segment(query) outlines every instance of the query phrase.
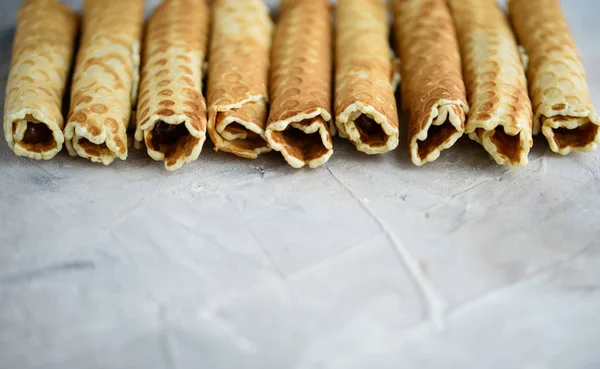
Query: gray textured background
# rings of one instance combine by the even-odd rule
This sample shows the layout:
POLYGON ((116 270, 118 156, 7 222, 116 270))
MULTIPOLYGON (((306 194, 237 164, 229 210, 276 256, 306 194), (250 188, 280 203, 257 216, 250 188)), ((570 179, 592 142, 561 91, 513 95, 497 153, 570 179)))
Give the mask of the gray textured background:
MULTIPOLYGON (((278 369, 451 368, 600 369, 600 153, 571 155, 565 158, 550 153, 544 140, 536 140, 527 169, 509 169, 496 166, 481 147, 465 138, 436 162, 417 169, 409 162, 405 141, 396 152, 374 158, 358 154, 347 142, 335 140, 335 154, 326 167, 316 170, 292 170, 275 153, 251 162, 213 151, 208 143, 200 159, 173 175, 139 151, 133 151, 129 160, 106 168, 62 154, 48 163, 15 157, 3 142, 0 146, 0 368, 137 368, 278 369)), ((598 45, 600 0, 567 0, 562 4, 583 58, 596 106, 600 106, 600 49, 598 45)), ((16 10, 20 0, 2 0, 0 7, 0 91, 5 89, 16 10)))

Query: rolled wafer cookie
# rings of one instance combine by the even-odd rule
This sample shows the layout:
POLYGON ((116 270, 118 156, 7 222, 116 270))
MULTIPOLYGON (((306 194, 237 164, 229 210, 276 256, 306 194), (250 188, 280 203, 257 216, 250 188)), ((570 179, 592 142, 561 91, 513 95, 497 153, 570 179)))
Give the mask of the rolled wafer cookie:
POLYGON ((163 161, 167 170, 175 170, 181 167, 184 163, 196 160, 199 156, 206 138, 206 103, 202 93, 202 69, 206 53, 209 23, 209 8, 204 0, 165 0, 154 12, 147 25, 144 47, 144 52, 135 137, 136 143, 144 142, 148 153, 154 160, 163 161))
POLYGON ((341 137, 346 138, 354 144, 358 150, 370 154, 380 154, 396 149, 399 139, 398 116, 392 81, 394 77, 393 70, 393 60, 389 52, 389 29, 387 4, 379 0, 339 0, 337 4, 335 94, 336 127, 341 137))
POLYGON ((510 17, 519 42, 523 45, 529 58, 527 73, 530 95, 533 105, 533 131, 535 135, 541 131, 546 138, 552 151, 565 155, 575 151, 594 151, 600 142, 600 120, 591 102, 587 86, 586 76, 583 65, 568 27, 557 0, 509 0, 510 17))
POLYGON ((66 145, 70 154, 108 165, 116 158, 123 160, 127 159, 127 135, 126 131, 130 121, 132 109, 135 105, 139 77, 140 47, 144 6, 143 0, 84 0, 83 32, 77 58, 71 93, 71 104, 69 116, 64 132, 66 145))
POLYGON ((208 100, 209 108, 208 129, 216 150, 226 151, 242 157, 254 159, 260 154, 271 150, 266 140, 265 131, 267 116, 269 59, 273 28, 268 9, 263 0, 217 0, 213 5, 213 17, 208 79, 208 100))
POLYGON ((331 113, 332 43, 331 15, 329 6, 326 0, 286 0, 282 3, 273 43, 270 94, 272 100, 266 135, 268 142, 273 149, 281 152, 288 163, 295 168, 300 168, 306 165, 313 168, 323 165, 333 153, 331 135, 334 130, 331 113))
POLYGON ((66 6, 55 0, 26 0, 19 11, 16 33, 14 41, 12 62, 8 80, 4 112, 4 134, 10 148, 18 155, 40 160, 53 158, 63 147, 64 139, 63 133, 64 123, 62 112, 63 97, 73 57, 78 20, 77 15, 66 6))
POLYGON ((456 27, 462 56, 463 70, 470 108, 465 131, 472 139, 480 143, 500 165, 523 166, 528 163, 528 154, 533 144, 532 133, 532 109, 528 94, 525 73, 518 47, 505 15, 498 5, 496 0, 450 0, 449 2, 456 27))
POLYGON ((409 117, 408 134, 410 155, 414 164, 422 165, 438 158, 442 150, 451 147, 464 133, 465 115, 469 109, 466 100, 464 82, 462 76, 459 49, 450 12, 444 0, 394 0, 394 18, 397 46, 401 61, 401 80, 402 107, 409 117))

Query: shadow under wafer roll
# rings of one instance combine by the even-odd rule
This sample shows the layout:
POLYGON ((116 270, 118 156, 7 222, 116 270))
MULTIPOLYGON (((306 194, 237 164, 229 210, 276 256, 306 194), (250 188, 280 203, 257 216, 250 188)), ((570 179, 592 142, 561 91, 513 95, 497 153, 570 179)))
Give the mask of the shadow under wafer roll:
POLYGON ((113 162, 116 157, 124 161, 127 157, 127 130, 137 95, 137 89, 139 80, 140 42, 142 30, 144 6, 143 0, 116 1, 112 0, 84 0, 83 32, 77 58, 71 93, 71 106, 68 121, 64 130, 66 146, 72 156, 78 156, 107 165, 113 162))
POLYGON ((535 135, 541 131, 546 138, 552 151, 565 155, 575 151, 594 151, 600 142, 600 120, 590 100, 584 68, 567 24, 557 0, 509 0, 509 13, 515 31, 529 58, 527 73, 530 95, 533 105, 533 131, 535 135))
POLYGON ((4 133, 10 148, 18 155, 40 160, 53 158, 62 149, 64 141, 63 131, 64 123, 62 112, 62 104, 73 56, 78 22, 78 16, 66 6, 55 0, 26 0, 19 11, 17 27, 13 48, 13 57, 8 81, 4 117, 4 133))
POLYGON ((271 109, 267 126, 266 137, 271 147, 275 150, 281 152, 287 162, 294 168, 300 168, 306 165, 312 168, 324 165, 333 153, 333 146, 331 135, 334 130, 331 111, 332 47, 332 32, 330 7, 326 0, 286 0, 282 2, 273 44, 270 84, 271 109))
POLYGON ((216 150, 226 151, 242 157, 253 159, 262 153, 270 151, 265 134, 267 116, 269 59, 272 39, 273 27, 268 8, 263 0, 219 0, 214 2, 208 80, 208 102, 209 108, 208 129, 216 150))
POLYGON ((199 156, 206 138, 207 115, 205 99, 202 95, 202 72, 207 46, 209 23, 209 10, 205 1, 191 0, 166 0, 156 9, 148 22, 144 48, 144 53, 135 139, 137 143, 145 142, 148 154, 155 160, 164 162, 166 170, 175 170, 181 168, 184 163, 196 160, 199 156))
POLYGON ((399 139, 398 116, 392 81, 393 77, 393 60, 390 56, 389 43, 389 27, 386 3, 379 0, 339 0, 336 13, 337 22, 336 31, 335 109, 336 117, 336 126, 341 137, 346 138, 354 144, 358 150, 370 154, 379 154, 393 150, 397 147, 399 139))
POLYGON ((412 162, 417 165, 422 165, 438 158, 442 150, 449 148, 464 134, 465 115, 469 110, 466 100, 465 88, 462 76, 459 48, 451 15, 445 0, 394 0, 394 19, 398 52, 401 60, 401 71, 402 107, 409 117, 408 130, 409 148, 412 162))
POLYGON ((481 144, 499 165, 523 166, 528 163, 528 154, 533 144, 532 133, 532 110, 527 91, 527 83, 517 44, 504 13, 499 7, 496 0, 449 0, 457 32, 462 56, 463 70, 470 108, 467 121, 466 132, 470 138, 481 144))

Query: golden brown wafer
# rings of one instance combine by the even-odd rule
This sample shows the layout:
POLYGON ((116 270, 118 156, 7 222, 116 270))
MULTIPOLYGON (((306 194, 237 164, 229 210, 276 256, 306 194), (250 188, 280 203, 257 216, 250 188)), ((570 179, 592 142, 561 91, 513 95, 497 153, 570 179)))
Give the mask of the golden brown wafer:
POLYGON ((206 138, 206 103, 202 93, 202 69, 206 53, 209 23, 209 10, 207 4, 200 0, 165 0, 154 12, 149 21, 147 27, 144 47, 142 72, 135 142, 145 142, 148 154, 155 160, 164 161, 166 170, 178 170, 184 163, 196 160, 199 156, 206 138))
POLYGON ((533 143, 532 134, 532 109, 528 94, 525 73, 516 41, 504 14, 495 0, 450 0, 449 2, 456 27, 462 56, 463 70, 470 108, 465 132, 474 140, 480 143, 500 165, 523 166, 528 163, 527 157, 533 143))
POLYGON ((458 45, 450 12, 444 0, 394 0, 394 17, 397 45, 401 61, 401 75, 402 107, 409 117, 408 128, 409 148, 413 164, 420 165, 432 161, 438 158, 442 150, 451 147, 464 133, 465 114, 468 113, 458 45))
POLYGON ((137 95, 140 57, 139 53, 142 28, 144 5, 143 0, 116 1, 112 0, 84 0, 83 31, 80 48, 78 53, 71 94, 71 106, 68 120, 64 132, 66 145, 70 154, 108 165, 117 157, 124 161, 127 156, 127 130, 137 95))
POLYGON ((280 151, 291 167, 300 168, 307 164, 312 168, 323 165, 333 153, 331 134, 334 130, 331 113, 331 77, 332 72, 331 17, 330 9, 326 0, 287 0, 282 3, 279 15, 279 21, 275 34, 273 46, 270 94, 272 102, 266 134, 269 143, 274 150, 280 151))
POLYGON ((63 129, 62 101, 73 56, 78 19, 77 15, 66 6, 55 0, 26 0, 19 11, 17 26, 13 49, 13 57, 8 81, 4 112, 4 134, 10 148, 18 155, 40 160, 52 159, 62 148, 64 142, 63 129))
POLYGON ((242 157, 254 159, 260 154, 271 150, 266 140, 265 131, 267 115, 269 61, 273 27, 268 8, 263 0, 216 0, 213 6, 213 20, 208 79, 208 92, 209 112, 208 129, 216 150, 226 151, 242 157))
POLYGON ((358 150, 370 154, 380 154, 396 149, 399 140, 398 115, 392 82, 393 77, 392 62, 389 52, 389 30, 387 4, 379 0, 339 0, 336 15, 336 60, 335 83, 335 102, 336 126, 341 137, 346 138, 354 144, 358 150))
POLYGON ((529 65, 527 71, 530 95, 533 105, 533 134, 543 133, 553 151, 563 155, 577 151, 594 151, 600 142, 600 120, 590 100, 584 68, 572 37, 557 0, 509 0, 510 17, 518 38, 529 57, 529 65))

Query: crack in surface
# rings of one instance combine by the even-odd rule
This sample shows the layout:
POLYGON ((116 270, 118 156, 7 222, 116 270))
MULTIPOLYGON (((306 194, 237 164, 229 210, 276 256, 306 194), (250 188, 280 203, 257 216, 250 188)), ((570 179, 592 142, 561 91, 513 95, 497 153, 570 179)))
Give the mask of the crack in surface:
POLYGON ((95 269, 96 265, 93 261, 81 260, 73 261, 60 263, 36 269, 19 272, 5 276, 0 276, 0 283, 6 283, 8 284, 26 282, 34 279, 41 278, 57 273, 63 272, 76 271, 91 270, 95 269))
POLYGON ((398 259, 406 268, 418 289, 428 311, 428 319, 439 332, 445 330, 447 303, 432 283, 428 279, 419 262, 382 219, 368 205, 365 201, 361 199, 345 184, 336 176, 328 166, 325 166, 332 177, 346 192, 350 194, 369 215, 373 219, 389 241, 398 259))
POLYGON ((251 235, 256 241, 259 248, 262 252, 267 258, 270 264, 272 265, 275 272, 281 280, 286 280, 286 275, 281 267, 277 261, 276 257, 265 247, 262 238, 255 232, 249 228, 248 229, 251 235))

